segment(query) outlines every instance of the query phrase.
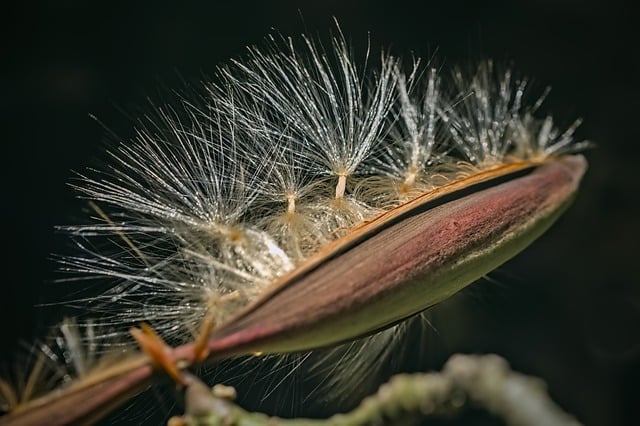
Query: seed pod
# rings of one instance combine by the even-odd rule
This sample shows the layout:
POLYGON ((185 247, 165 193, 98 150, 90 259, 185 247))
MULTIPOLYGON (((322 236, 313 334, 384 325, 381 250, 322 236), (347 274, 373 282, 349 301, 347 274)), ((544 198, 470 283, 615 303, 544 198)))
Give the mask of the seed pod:
MULTIPOLYGON (((419 199, 362 226, 356 236, 343 240, 311 259, 307 265, 284 276, 275 287, 227 323, 214 330, 207 345, 212 360, 260 352, 276 353, 306 350, 337 343, 379 330, 442 301, 520 252, 548 228, 572 202, 587 166, 584 157, 577 155, 551 159, 533 170, 516 171, 517 176, 502 176, 497 184, 494 179, 450 192, 443 190, 438 198, 419 199)), ((40 400, 8 417, 0 418, 0 424, 38 424, 55 417, 57 424, 94 420, 149 384, 154 370, 147 358, 136 358, 104 371, 101 375, 40 400)), ((175 349, 170 356, 174 362, 193 363, 193 343, 175 349)))

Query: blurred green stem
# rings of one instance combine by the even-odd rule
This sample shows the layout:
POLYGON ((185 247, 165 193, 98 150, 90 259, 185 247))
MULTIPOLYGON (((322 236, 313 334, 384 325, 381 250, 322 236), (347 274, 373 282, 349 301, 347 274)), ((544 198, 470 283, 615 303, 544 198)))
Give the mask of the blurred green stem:
POLYGON ((260 413, 250 413, 234 404, 228 394, 222 395, 218 386, 213 391, 193 375, 187 377, 188 385, 185 391, 185 402, 186 412, 184 416, 170 419, 169 426, 325 426, 336 426, 380 424, 409 424, 425 418, 454 416, 470 406, 479 407, 504 420, 506 424, 517 426, 579 426, 579 422, 556 405, 547 395, 545 385, 541 380, 512 371, 505 360, 495 355, 478 356, 454 355, 447 363, 441 373, 413 374, 398 375, 380 387, 376 394, 367 398, 354 410, 345 414, 337 414, 327 419, 280 419, 260 413))

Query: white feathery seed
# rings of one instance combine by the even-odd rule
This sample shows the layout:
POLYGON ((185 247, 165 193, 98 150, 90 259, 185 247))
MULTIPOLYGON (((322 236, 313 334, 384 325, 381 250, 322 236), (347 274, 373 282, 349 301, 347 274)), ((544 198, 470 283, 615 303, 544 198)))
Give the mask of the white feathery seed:
MULTIPOLYGON (((535 114, 546 93, 530 108, 523 103, 528 88, 526 79, 516 79, 511 71, 497 72, 492 61, 481 62, 471 77, 456 69, 449 78, 430 64, 423 66, 417 61, 407 67, 389 53, 354 55, 340 31, 328 47, 306 36, 296 39, 272 36, 263 48, 251 47, 243 57, 217 69, 215 82, 205 82, 201 99, 182 99, 177 106, 154 106, 156 112, 140 120, 134 140, 123 142, 110 152, 111 165, 101 171, 90 170, 73 186, 95 205, 96 219, 92 224, 63 227, 76 241, 81 253, 61 259, 62 268, 76 277, 104 282, 104 293, 71 302, 96 313, 95 324, 113 330, 101 337, 125 335, 130 326, 146 321, 171 344, 191 342, 206 314, 212 313, 216 324, 222 324, 238 310, 257 298, 272 282, 359 225, 434 188, 474 172, 516 161, 539 160, 585 147, 572 141, 578 122, 565 131, 556 128, 551 117, 536 118, 535 114)), ((317 353, 287 359, 300 371, 327 376, 319 382, 337 393, 356 387, 402 345, 406 321, 374 335, 317 353)), ((83 352, 68 323, 61 328, 70 351, 83 352)), ((91 367, 78 358, 72 361, 80 376, 91 367)), ((413 318, 424 327, 429 327, 419 316, 413 318)))

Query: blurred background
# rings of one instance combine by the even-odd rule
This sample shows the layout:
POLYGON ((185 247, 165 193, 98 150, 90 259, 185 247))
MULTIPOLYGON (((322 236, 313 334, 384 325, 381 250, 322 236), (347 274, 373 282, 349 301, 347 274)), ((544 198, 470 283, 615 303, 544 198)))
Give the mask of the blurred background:
POLYGON ((79 223, 86 214, 86 207, 67 185, 74 174, 105 159, 106 131, 91 115, 124 138, 131 135, 131 116, 159 93, 157 87, 179 88, 182 82, 210 78, 217 64, 242 55, 246 45, 259 44, 274 28, 287 36, 306 32, 327 37, 335 15, 348 39, 362 52, 369 33, 375 50, 388 45, 395 54, 429 56, 435 52, 445 67, 483 57, 512 62, 518 71, 533 78, 541 88, 549 84, 553 89, 542 110, 553 113, 556 123, 570 125, 577 116, 585 119, 576 136, 593 141, 597 147, 585 153, 591 165, 576 203, 560 221, 533 246, 433 315, 445 318, 432 338, 437 351, 427 368, 439 368, 451 352, 497 353, 507 358, 515 369, 544 378, 555 401, 587 425, 631 425, 640 419, 640 282, 638 275, 640 225, 638 115, 640 111, 640 70, 636 40, 638 25, 628 3, 619 0, 443 1, 370 1, 358 0, 222 2, 93 2, 64 0, 47 2, 4 2, 0 8, 2 35, 0 39, 0 100, 2 196, 2 270, 6 271, 0 286, 0 364, 7 369, 20 342, 47 334, 47 326, 65 315, 63 306, 37 307, 61 297, 53 254, 70 253, 68 240, 54 230, 55 225, 79 223))

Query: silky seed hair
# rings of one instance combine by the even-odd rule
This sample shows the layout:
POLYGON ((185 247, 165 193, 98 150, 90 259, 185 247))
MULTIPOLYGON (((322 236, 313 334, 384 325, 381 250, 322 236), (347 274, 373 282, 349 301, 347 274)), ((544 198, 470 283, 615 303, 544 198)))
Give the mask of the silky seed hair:
MULTIPOLYGON (((356 227, 435 188, 480 171, 513 162, 540 162, 549 157, 580 150, 586 145, 572 141, 578 121, 564 131, 556 127, 550 116, 541 118, 536 114, 547 92, 531 95, 527 81, 508 69, 499 71, 492 61, 481 61, 470 74, 458 68, 448 71, 423 60, 402 61, 386 52, 355 54, 338 28, 329 45, 308 37, 269 36, 262 47, 250 47, 242 57, 218 68, 212 82, 204 82, 201 91, 172 105, 152 105, 152 111, 137 122, 135 137, 110 149, 108 166, 80 174, 73 186, 89 203, 95 213, 93 223, 62 227, 76 242, 78 254, 61 258, 61 267, 74 281, 95 280, 104 288, 99 294, 70 301, 87 310, 91 323, 66 323, 60 328, 69 356, 61 361, 80 380, 99 359, 94 347, 126 347, 128 327, 147 321, 172 346, 193 340, 205 315, 211 315, 218 326, 263 293, 274 281, 356 227), (78 338, 77 327, 87 331, 78 338)), ((312 395, 338 399, 362 385, 383 366, 405 352, 407 329, 429 329, 424 313, 377 333, 336 347, 304 354, 257 356, 240 361, 241 369, 257 372, 261 365, 289 369, 284 379, 314 378, 316 385, 300 401, 309 402, 312 395)), ((235 374, 233 367, 224 363, 211 369, 214 381, 235 374)))

